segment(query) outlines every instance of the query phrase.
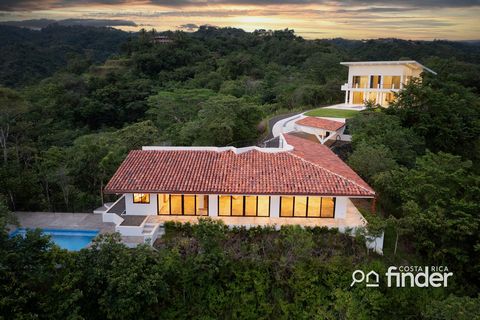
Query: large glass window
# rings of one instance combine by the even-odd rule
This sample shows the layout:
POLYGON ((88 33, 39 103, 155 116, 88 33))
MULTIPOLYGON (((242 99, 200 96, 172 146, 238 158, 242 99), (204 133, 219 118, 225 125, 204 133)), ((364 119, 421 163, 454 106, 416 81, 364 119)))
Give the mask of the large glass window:
POLYGON ((321 208, 321 204, 322 198, 313 196, 314 197, 309 197, 308 207, 307 212, 308 217, 320 217, 321 208))
POLYGON ((243 202, 243 196, 233 196, 231 197, 232 207, 232 216, 242 216, 244 211, 243 202))
POLYGON ((356 88, 367 88, 368 80, 368 76, 353 76, 353 87, 356 88))
POLYGON ((182 215, 183 212, 182 207, 182 195, 171 195, 170 198, 171 211, 170 211, 172 215, 182 215))
POLYGON ((255 196, 245 196, 245 216, 256 216, 257 212, 257 197, 255 196))
POLYGON ((282 196, 281 199, 281 203, 280 216, 283 217, 292 217, 293 215, 294 201, 294 197, 290 196, 282 196))
POLYGON ((384 76, 383 84, 383 88, 388 89, 399 89, 400 87, 400 81, 401 77, 399 76, 384 76))
POLYGON ((231 214, 231 197, 229 196, 220 195, 218 201, 219 208, 218 211, 218 215, 223 216, 230 216, 231 214))
POLYGON ((208 214, 208 195, 196 195, 196 215, 207 216, 208 214))
POLYGON ((307 205, 308 197, 304 196, 297 196, 293 199, 295 199, 294 204, 294 216, 297 217, 306 217, 307 205))
POLYGON ((332 198, 322 198, 321 217, 328 218, 333 218, 334 216, 334 205, 335 207, 334 199, 332 198))
POLYGON ((390 92, 387 92, 385 95, 385 102, 389 103, 394 101, 395 97, 394 93, 390 92))
POLYGON ((268 217, 270 214, 270 197, 268 196, 258 196, 257 199, 258 199, 257 212, 257 216, 262 217, 268 217))
POLYGON ((371 76, 370 79, 370 88, 380 88, 381 76, 377 75, 378 76, 371 76))
POLYGON ((270 196, 242 196, 238 195, 230 196, 220 195, 218 199, 218 212, 219 216, 251 216, 268 217, 270 214, 270 196))
POLYGON ((159 194, 158 197, 159 214, 162 215, 169 215, 170 213, 170 196, 167 194, 159 194))
POLYGON ((363 104, 364 102, 364 92, 353 92, 353 104, 363 104))
POLYGON ((184 215, 195 215, 195 196, 193 195, 184 195, 183 198, 183 211, 184 215))
POLYGON ((158 215, 195 215, 208 216, 208 195, 184 195, 158 194, 158 215))
POLYGON ((309 217, 316 218, 320 217, 325 218, 334 218, 334 213, 335 203, 334 198, 330 197, 326 197, 312 196, 308 197, 304 196, 282 196, 280 200, 280 217, 309 217))
POLYGON ((136 203, 142 203, 146 204, 150 203, 150 195, 147 193, 134 193, 133 196, 133 202, 136 203))

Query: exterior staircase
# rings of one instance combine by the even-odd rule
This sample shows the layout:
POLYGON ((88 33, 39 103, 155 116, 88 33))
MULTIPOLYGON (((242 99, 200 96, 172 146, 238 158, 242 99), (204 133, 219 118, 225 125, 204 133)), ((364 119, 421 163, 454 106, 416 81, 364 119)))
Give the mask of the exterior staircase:
POLYGON ((151 234, 157 226, 157 224, 149 223, 145 223, 142 231, 142 234, 146 235, 147 234, 151 234))

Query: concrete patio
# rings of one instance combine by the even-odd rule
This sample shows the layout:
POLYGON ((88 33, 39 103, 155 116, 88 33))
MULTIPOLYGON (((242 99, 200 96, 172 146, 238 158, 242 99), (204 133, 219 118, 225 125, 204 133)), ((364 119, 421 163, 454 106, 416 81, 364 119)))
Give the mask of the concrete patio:
MULTIPOLYGON (((100 233, 111 233, 115 232, 115 225, 112 223, 106 223, 102 222, 102 215, 85 213, 70 213, 48 212, 15 212, 14 214, 18 221, 20 227, 29 228, 40 228, 63 229, 100 230, 100 233)), ((15 230, 15 225, 10 228, 15 230)))

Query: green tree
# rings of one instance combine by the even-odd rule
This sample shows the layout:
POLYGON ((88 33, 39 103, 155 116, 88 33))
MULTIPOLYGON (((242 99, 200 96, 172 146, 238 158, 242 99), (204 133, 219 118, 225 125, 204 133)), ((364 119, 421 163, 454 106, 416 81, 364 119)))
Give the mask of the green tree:
POLYGON ((398 169, 382 175, 377 178, 376 184, 383 198, 392 198, 391 202, 396 203, 401 210, 397 211, 412 228, 408 235, 413 238, 417 250, 431 262, 448 264, 448 266, 455 269, 456 277, 467 280, 470 285, 478 286, 478 282, 475 276, 480 267, 476 258, 480 245, 480 240, 478 230, 480 226, 479 209, 480 199, 477 191, 480 185, 480 176, 473 174, 471 161, 463 161, 459 156, 443 153, 436 154, 428 152, 425 156, 419 158, 414 170, 398 169))
POLYGON ((8 160, 8 144, 10 143, 12 127, 14 126, 27 111, 27 104, 19 94, 13 90, 5 88, 0 88, 0 146, 3 152, 3 161, 5 165, 8 160))
POLYGON ((355 147, 353 153, 349 156, 348 161, 349 165, 360 175, 368 181, 373 181, 374 176, 380 173, 394 169, 398 166, 395 161, 391 151, 383 145, 373 145, 363 141, 355 147))
POLYGON ((480 99, 469 90, 456 83, 431 78, 421 83, 412 80, 399 94, 397 99, 386 112, 397 116, 404 127, 411 128, 417 136, 423 137, 427 148, 434 152, 442 151, 460 155, 478 162, 480 156, 478 147, 472 150, 472 143, 477 146, 480 134, 480 99))

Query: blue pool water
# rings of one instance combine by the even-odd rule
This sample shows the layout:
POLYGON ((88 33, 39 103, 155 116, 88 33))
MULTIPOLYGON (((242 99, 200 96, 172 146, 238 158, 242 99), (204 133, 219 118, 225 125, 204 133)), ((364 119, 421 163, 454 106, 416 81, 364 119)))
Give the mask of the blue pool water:
MULTIPOLYGON (((51 236, 52 241, 60 247, 72 251, 77 251, 81 249, 86 247, 96 236, 100 232, 97 230, 80 230, 58 229, 42 229, 43 234, 51 236)), ((18 228, 9 235, 11 236, 20 235, 25 236, 27 229, 23 228, 18 228)))

